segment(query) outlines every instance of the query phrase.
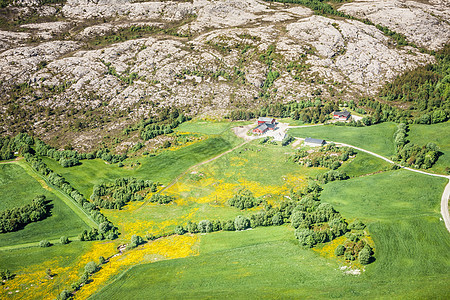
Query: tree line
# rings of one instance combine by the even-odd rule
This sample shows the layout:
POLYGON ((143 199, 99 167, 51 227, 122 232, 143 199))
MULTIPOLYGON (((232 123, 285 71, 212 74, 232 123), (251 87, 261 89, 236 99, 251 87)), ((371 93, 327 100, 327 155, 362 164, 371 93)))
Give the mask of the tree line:
POLYGON ((393 158, 395 161, 400 162, 401 165, 405 165, 417 168, 427 169, 433 166, 436 162, 441 154, 436 144, 430 142, 423 146, 420 146, 410 142, 407 138, 408 127, 405 123, 401 123, 397 125, 397 129, 394 135, 395 154, 393 158))
POLYGON ((31 203, 18 207, 17 207, 0 212, 0 233, 3 233, 16 231, 22 228, 26 225, 30 223, 39 221, 44 219, 50 215, 50 204, 49 206, 44 195, 38 195, 32 199, 31 203))
POLYGON ((72 187, 70 183, 66 181, 64 177, 52 171, 40 158, 29 153, 24 155, 26 161, 30 164, 32 168, 47 179, 49 183, 59 188, 69 197, 75 200, 78 205, 99 225, 99 229, 92 228, 89 235, 87 231, 86 232, 84 240, 101 239, 106 238, 114 239, 119 235, 118 230, 100 211, 97 206, 87 200, 79 191, 72 187), (108 224, 108 232, 99 232, 100 227, 103 224, 108 224))

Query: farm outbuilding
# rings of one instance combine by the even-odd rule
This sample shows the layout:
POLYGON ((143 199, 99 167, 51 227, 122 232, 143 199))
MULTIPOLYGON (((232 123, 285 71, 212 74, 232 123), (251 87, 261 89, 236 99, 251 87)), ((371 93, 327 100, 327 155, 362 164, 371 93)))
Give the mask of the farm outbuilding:
POLYGON ((320 146, 322 146, 326 144, 326 141, 322 139, 306 138, 305 137, 304 144, 304 145, 309 146, 315 147, 320 146))
POLYGON ((334 112, 333 113, 333 118, 340 121, 345 121, 349 119, 351 115, 351 113, 347 111, 336 111, 334 112))
POLYGON ((258 120, 258 126, 251 131, 255 134, 263 134, 268 130, 275 130, 276 124, 276 120, 273 118, 263 117, 259 117, 258 120))
POLYGON ((277 121, 273 118, 267 117, 259 117, 258 120, 258 125, 263 124, 275 124, 276 122, 277 121))

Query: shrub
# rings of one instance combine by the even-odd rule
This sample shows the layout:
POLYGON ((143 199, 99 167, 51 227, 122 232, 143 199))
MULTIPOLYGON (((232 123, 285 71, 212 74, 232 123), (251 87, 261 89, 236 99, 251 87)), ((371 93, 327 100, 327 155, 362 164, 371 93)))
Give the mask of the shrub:
POLYGON ((39 244, 40 247, 50 247, 51 245, 49 241, 47 240, 41 240, 39 244))
POLYGON ((234 223, 235 230, 239 230, 237 231, 248 229, 246 228, 250 228, 250 220, 246 217, 240 215, 235 218, 234 223))
POLYGON ((276 226, 284 224, 283 223, 283 218, 281 214, 281 213, 277 212, 279 213, 277 213, 273 216, 271 220, 273 225, 277 225, 276 226))
POLYGON ((68 238, 66 236, 62 236, 60 239, 60 243, 63 244, 68 244, 70 242, 68 238))
POLYGON ((359 262, 363 265, 369 264, 371 262, 372 258, 372 251, 370 247, 371 246, 365 245, 363 249, 359 252, 358 258, 359 262))
POLYGON ((185 234, 186 231, 184 230, 183 226, 179 225, 177 225, 174 230, 175 234, 181 235, 185 234))
POLYGON ((98 268, 95 262, 93 261, 91 261, 86 264, 84 269, 87 274, 92 274, 96 272, 98 268))
POLYGON ((340 256, 344 255, 345 251, 345 246, 341 244, 340 246, 339 244, 335 250, 335 254, 336 256, 340 256))
POLYGON ((208 220, 203 220, 199 222, 198 226, 198 230, 202 233, 208 233, 212 231, 213 227, 212 228, 212 223, 208 220))
POLYGON ((69 291, 65 290, 64 290, 60 293, 59 298, 61 300, 65 300, 70 298, 71 297, 71 293, 69 291))

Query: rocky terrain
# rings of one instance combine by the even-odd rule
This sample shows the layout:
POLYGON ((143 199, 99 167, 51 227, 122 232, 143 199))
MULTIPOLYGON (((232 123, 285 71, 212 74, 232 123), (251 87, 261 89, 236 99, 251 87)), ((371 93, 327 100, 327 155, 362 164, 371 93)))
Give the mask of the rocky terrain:
MULTIPOLYGON (((395 76, 407 70, 433 61, 434 57, 410 46, 397 47, 393 40, 375 27, 355 20, 317 16, 308 8, 293 4, 287 5, 254 0, 192 1, 70 0, 52 4, 38 0, 23 0, 1 10, 3 18, 9 18, 0 31, 0 75, 2 99, 0 109, 2 116, 1 132, 6 133, 27 130, 61 145, 55 138, 62 134, 77 147, 100 140, 105 136, 154 112, 156 107, 181 106, 188 115, 222 115, 232 108, 245 108, 269 101, 285 102, 320 97, 325 100, 348 100, 375 94, 381 85, 395 76), (20 121, 26 115, 27 121, 20 121)), ((430 50, 438 50, 450 40, 450 3, 445 0, 426 1, 356 1, 343 4, 338 10, 361 19, 368 19, 405 35, 408 41, 430 50)))

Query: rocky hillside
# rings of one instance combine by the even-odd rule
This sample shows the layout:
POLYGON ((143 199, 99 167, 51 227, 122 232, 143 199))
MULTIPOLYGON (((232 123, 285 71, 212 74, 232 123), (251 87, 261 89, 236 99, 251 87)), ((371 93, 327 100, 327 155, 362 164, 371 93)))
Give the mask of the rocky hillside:
POLYGON ((402 72, 433 61, 434 57, 412 46, 399 47, 393 39, 374 26, 360 21, 366 19, 404 35, 410 43, 429 50, 438 50, 450 40, 450 4, 449 0, 411 1, 357 1, 340 4, 334 7, 357 19, 335 18, 316 15, 311 9, 295 4, 285 4, 253 0, 188 1, 74 0, 4 0, 5 5, 0 10, 0 70, 1 96, 0 109, 2 116, 0 132, 11 133, 23 130, 30 131, 60 146, 70 140, 75 147, 84 148, 154 112, 157 108, 172 106, 182 107, 188 115, 222 115, 232 108, 244 108, 274 101, 285 102, 319 97, 324 100, 347 100, 375 94, 383 84, 402 72))

